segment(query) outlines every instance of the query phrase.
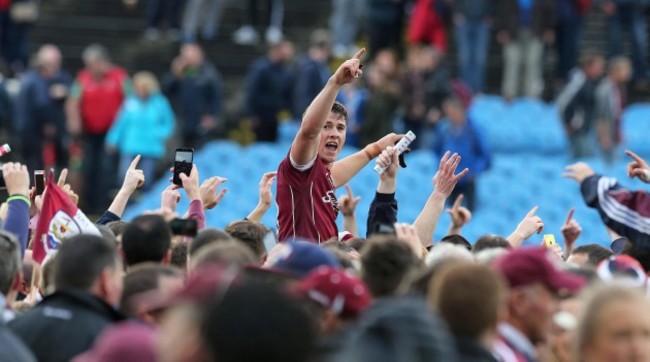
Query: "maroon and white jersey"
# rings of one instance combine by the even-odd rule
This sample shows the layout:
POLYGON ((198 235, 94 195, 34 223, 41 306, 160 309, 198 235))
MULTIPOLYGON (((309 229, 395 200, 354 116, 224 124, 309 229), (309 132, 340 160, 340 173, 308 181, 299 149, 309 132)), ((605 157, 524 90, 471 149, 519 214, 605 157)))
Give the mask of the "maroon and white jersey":
POLYGON ((276 200, 278 207, 278 237, 281 242, 293 237, 304 238, 317 243, 324 242, 333 237, 338 237, 338 231, 336 220, 339 210, 338 202, 335 193, 335 188, 331 178, 331 172, 319 157, 305 166, 296 165, 289 155, 280 163, 277 174, 277 191, 276 200))

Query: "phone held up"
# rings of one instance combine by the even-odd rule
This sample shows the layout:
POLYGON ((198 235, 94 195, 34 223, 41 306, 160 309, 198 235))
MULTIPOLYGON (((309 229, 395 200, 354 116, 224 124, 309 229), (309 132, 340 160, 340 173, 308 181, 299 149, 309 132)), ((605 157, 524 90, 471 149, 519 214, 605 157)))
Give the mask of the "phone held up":
POLYGON ((173 182, 174 184, 182 187, 182 181, 179 174, 183 173, 188 176, 189 176, 192 170, 194 149, 190 148, 177 148, 175 154, 174 168, 173 177, 173 182))
POLYGON ((34 184, 36 191, 36 195, 42 195, 44 191, 45 187, 45 175, 44 170, 35 170, 34 173, 34 184))
POLYGON ((546 248, 550 248, 554 246, 556 243, 555 237, 554 234, 545 234, 543 237, 543 243, 546 248))

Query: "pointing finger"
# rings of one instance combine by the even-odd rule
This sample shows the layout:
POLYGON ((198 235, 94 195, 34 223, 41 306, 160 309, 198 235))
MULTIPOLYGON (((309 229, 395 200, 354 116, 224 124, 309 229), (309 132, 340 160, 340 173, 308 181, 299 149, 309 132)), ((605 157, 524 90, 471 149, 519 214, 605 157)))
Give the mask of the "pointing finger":
POLYGON ((465 195, 462 194, 458 195, 453 204, 452 209, 453 210, 455 211, 459 209, 461 205, 463 198, 464 200, 464 196, 465 195))
POLYGON ((135 170, 141 158, 141 155, 137 155, 133 160, 130 165, 129 168, 129 170, 135 170))
POLYGON ((571 208, 569 211, 569 212, 566 219, 565 224, 569 224, 572 220, 575 210, 575 208, 571 208))
POLYGON ((352 189, 349 184, 345 184, 345 188, 348 196, 352 199, 354 198, 353 192, 352 189))
POLYGON ((526 217, 533 217, 537 211, 539 207, 538 206, 534 206, 526 215, 526 217))
POLYGON ((366 49, 365 48, 361 48, 354 56, 353 58, 356 59, 361 59, 361 58, 366 51, 366 49))
POLYGON ((626 150, 625 153, 630 157, 636 161, 640 165, 644 163, 645 161, 639 156, 635 153, 629 150, 626 150))
POLYGON ((68 168, 64 168, 61 173, 58 180, 57 184, 59 187, 63 187, 65 185, 67 177, 68 172, 68 168))

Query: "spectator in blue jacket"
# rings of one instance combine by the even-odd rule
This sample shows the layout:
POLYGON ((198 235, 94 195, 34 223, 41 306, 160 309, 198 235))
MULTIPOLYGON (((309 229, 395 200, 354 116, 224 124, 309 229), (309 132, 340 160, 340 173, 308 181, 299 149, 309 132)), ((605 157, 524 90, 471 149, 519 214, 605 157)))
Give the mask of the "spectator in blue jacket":
POLYGON ((219 124, 223 101, 222 77, 212 63, 206 59, 202 50, 198 44, 189 43, 182 46, 180 55, 172 61, 171 72, 163 79, 163 87, 166 95, 171 99, 175 100, 179 116, 179 123, 184 146, 191 147, 198 147, 210 135, 214 132, 219 124))
POLYGON ((114 123, 109 131, 106 140, 107 147, 113 151, 118 150, 120 154, 120 177, 124 178, 133 159, 137 154, 142 155, 138 167, 143 171, 145 178, 144 189, 151 185, 154 178, 157 161, 165 155, 165 142, 172 134, 174 127, 174 114, 168 101, 160 92, 158 83, 154 75, 149 72, 138 72, 133 79, 135 94, 127 98, 123 104, 114 123))
POLYGON ((290 71, 287 65, 293 57, 293 44, 286 40, 270 46, 268 55, 257 60, 253 64, 246 77, 246 109, 251 119, 252 126, 257 141, 276 142, 277 134, 279 118, 279 113, 290 109, 293 79, 290 71))
POLYGON ((34 68, 26 72, 21 79, 21 89, 16 101, 14 127, 21 140, 23 156, 29 170, 43 169, 43 146, 48 140, 54 144, 56 156, 56 166, 60 169, 67 166, 67 150, 65 149, 66 127, 65 102, 69 94, 72 83, 72 76, 61 68, 61 53, 56 46, 47 44, 41 47, 37 54, 34 68))
POLYGON ((468 209, 474 210, 476 205, 475 191, 476 179, 481 173, 489 168, 490 162, 490 155, 486 138, 472 122, 469 118, 461 102, 455 98, 449 98, 443 104, 443 110, 446 117, 437 127, 434 148, 436 154, 441 155, 447 150, 453 153, 457 153, 462 157, 458 169, 469 169, 467 175, 460 180, 447 200, 455 200, 458 195, 463 194, 468 209))

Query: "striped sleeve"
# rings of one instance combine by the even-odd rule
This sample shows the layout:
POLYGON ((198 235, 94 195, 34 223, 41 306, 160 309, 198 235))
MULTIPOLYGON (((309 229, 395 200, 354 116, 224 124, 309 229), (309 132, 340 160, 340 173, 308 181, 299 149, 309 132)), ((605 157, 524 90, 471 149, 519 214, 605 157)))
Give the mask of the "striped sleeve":
POLYGON ((615 179, 598 175, 593 175, 584 180, 581 185, 581 191, 587 205, 596 209, 605 225, 618 234, 629 239, 636 246, 650 248, 650 194, 643 191, 632 191, 621 186, 615 179))

